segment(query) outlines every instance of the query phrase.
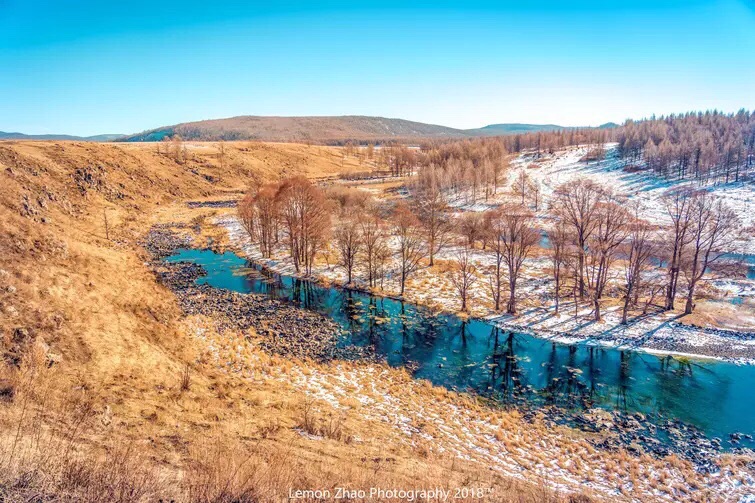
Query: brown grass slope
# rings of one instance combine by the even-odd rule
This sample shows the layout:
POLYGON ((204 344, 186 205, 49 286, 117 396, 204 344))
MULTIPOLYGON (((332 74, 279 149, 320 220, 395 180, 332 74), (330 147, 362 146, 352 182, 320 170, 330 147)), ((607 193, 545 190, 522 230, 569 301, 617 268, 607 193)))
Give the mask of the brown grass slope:
POLYGON ((283 142, 290 141, 305 141, 329 143, 337 143, 349 140, 363 141, 410 140, 430 138, 459 138, 471 135, 462 130, 436 125, 410 121, 401 119, 365 116, 314 116, 292 117, 258 116, 239 116, 236 117, 185 123, 165 127, 129 136, 120 141, 153 141, 177 134, 187 140, 254 140, 283 142))
MULTIPOLYGON (((227 147, 227 162, 220 168, 215 145, 188 144, 188 160, 180 165, 149 146, 58 142, 0 142, 0 446, 0 501, 226 501, 285 501, 289 488, 314 489, 344 484, 365 488, 378 482, 387 487, 460 486, 473 482, 496 488, 495 501, 558 501, 549 490, 509 480, 462 461, 423 453, 391 442, 386 430, 352 415, 334 428, 332 422, 321 422, 322 441, 312 442, 294 428, 312 428, 308 402, 292 388, 261 378, 253 383, 196 357, 207 349, 190 337, 172 294, 155 282, 137 242, 153 222, 179 218, 187 200, 206 197, 236 197, 250 180, 274 178, 282 172, 318 177, 360 167, 342 162, 339 152, 322 147, 233 143, 227 147), (349 443, 342 431, 358 432, 365 441, 349 443)), ((285 373, 287 362, 267 357, 260 366, 285 373)))

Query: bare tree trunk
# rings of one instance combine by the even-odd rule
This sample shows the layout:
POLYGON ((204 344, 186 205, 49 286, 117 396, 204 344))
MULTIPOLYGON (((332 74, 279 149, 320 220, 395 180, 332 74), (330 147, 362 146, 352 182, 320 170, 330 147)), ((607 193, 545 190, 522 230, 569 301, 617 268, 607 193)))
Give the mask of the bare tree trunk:
POLYGON ((507 305, 507 314, 516 314, 516 297, 515 293, 516 289, 516 281, 515 279, 512 281, 510 281, 510 292, 509 299, 507 305))
POLYGON ((687 315, 692 314, 694 306, 693 297, 694 299, 694 291, 695 285, 692 285, 689 290, 688 293, 685 305, 685 312, 684 310, 685 315, 687 315))

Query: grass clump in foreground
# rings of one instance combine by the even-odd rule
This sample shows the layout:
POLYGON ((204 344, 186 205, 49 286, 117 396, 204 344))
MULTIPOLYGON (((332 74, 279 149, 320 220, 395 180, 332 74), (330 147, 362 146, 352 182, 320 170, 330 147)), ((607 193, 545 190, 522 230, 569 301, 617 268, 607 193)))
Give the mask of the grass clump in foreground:
MULTIPOLYGON (((431 456, 425 460, 414 459, 405 452, 398 452, 398 458, 388 457, 353 443, 342 418, 325 414, 310 400, 292 404, 260 403, 280 412, 285 426, 263 424, 250 434, 237 436, 231 427, 240 421, 230 420, 201 431, 191 431, 191 422, 176 418, 176 426, 171 436, 156 428, 153 421, 146 421, 138 428, 120 427, 117 423, 129 423, 128 419, 112 417, 111 408, 103 405, 104 397, 91 384, 48 368, 41 352, 26 356, 20 368, 3 374, 12 378, 15 388, 14 398, 0 405, 1 430, 0 443, 0 501, 41 501, 130 502, 151 501, 232 502, 287 501, 290 489, 333 490, 337 487, 367 488, 377 485, 388 488, 438 487, 439 482, 446 487, 477 485, 495 488, 493 501, 554 502, 566 501, 549 489, 487 474, 477 467, 465 466, 461 461, 431 456), (319 438, 305 438, 298 430, 319 438)), ((175 400, 197 400, 185 391, 181 394, 165 394, 175 400)), ((180 413, 178 407, 169 413, 180 413)))

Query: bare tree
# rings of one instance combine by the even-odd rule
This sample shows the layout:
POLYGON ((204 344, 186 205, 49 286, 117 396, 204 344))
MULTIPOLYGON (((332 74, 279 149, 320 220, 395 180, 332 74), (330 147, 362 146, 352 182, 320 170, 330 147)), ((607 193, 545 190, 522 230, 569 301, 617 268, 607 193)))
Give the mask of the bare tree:
POLYGON ((279 189, 279 185, 274 183, 270 183, 262 186, 257 193, 254 200, 258 224, 258 235, 260 251, 264 257, 268 257, 272 256, 273 246, 277 241, 278 235, 279 213, 277 194, 279 189))
POLYGON ((534 208, 535 212, 539 211, 541 191, 541 186, 539 182, 535 180, 533 180, 530 187, 530 195, 534 204, 534 208))
POLYGON ((339 264, 347 271, 347 284, 352 284, 352 275, 357 255, 361 250, 363 243, 363 237, 359 227, 354 219, 346 217, 341 219, 334 233, 334 239, 339 255, 339 264))
POLYGON ((512 192, 516 195, 521 196, 521 205, 525 205, 525 199, 529 192, 531 185, 530 177, 529 176, 524 169, 520 169, 512 185, 512 192))
POLYGON ((627 257, 624 273, 626 284, 625 296, 621 324, 627 324, 628 311, 631 305, 636 304, 639 292, 642 287, 642 276, 648 265, 650 259, 655 250, 652 238, 652 229, 649 223, 641 218, 639 205, 634 205, 628 228, 628 235, 629 239, 627 257))
POLYGON ((406 281, 409 276, 419 268, 421 260, 427 256, 427 248, 422 237, 420 222, 405 203, 401 202, 396 205, 392 219, 393 231, 398 243, 398 254, 400 273, 400 295, 404 295, 406 281))
POLYGON ((306 274, 311 274, 315 256, 324 244, 330 227, 330 215, 323 193, 305 178, 299 176, 283 181, 277 195, 277 203, 279 207, 290 252, 296 271, 304 270, 306 274))
POLYGON ((377 209, 373 207, 369 207, 359 215, 359 229, 361 234, 362 248, 368 275, 368 283, 370 287, 375 287, 378 276, 379 263, 378 258, 387 247, 386 240, 386 234, 383 223, 377 214, 377 209))
POLYGON ((466 247, 462 247, 456 254, 454 265, 450 272, 450 278, 461 299, 461 311, 467 311, 467 307, 469 292, 472 287, 477 281, 476 272, 476 268, 470 259, 470 255, 469 251, 466 247))
POLYGON ((695 197, 691 209, 691 248, 686 260, 685 274, 687 281, 687 294, 684 314, 691 314, 694 307, 694 294, 696 286, 701 279, 710 265, 722 256, 721 249, 726 249, 726 245, 730 243, 736 235, 738 220, 734 212, 719 199, 715 200, 706 192, 695 197))
POLYGON ((558 187, 554 193, 553 208, 555 214, 574 228, 577 248, 578 293, 582 299, 586 293, 585 282, 585 257, 587 242, 596 226, 595 215, 604 193, 600 186, 587 179, 578 179, 566 183, 558 187))
POLYGON ((586 275, 591 299, 593 304, 594 316, 595 321, 601 321, 600 303, 609 278, 609 273, 618 248, 626 238, 626 228, 628 212, 608 194, 609 201, 598 204, 596 212, 594 213, 596 226, 590 238, 587 256, 586 275))
POLYGON ((504 159, 502 153, 499 153, 495 156, 501 159, 499 160, 494 158, 492 164, 492 176, 493 194, 497 193, 497 190, 501 176, 509 168, 509 164, 508 160, 504 159))
POLYGON ((668 282, 666 290, 665 310, 673 310, 681 264, 684 251, 690 240, 689 233, 691 222, 691 211, 695 197, 694 192, 686 189, 672 191, 663 196, 663 201, 666 212, 671 220, 671 227, 669 232, 670 244, 670 253, 668 269, 668 282))
POLYGON ((267 184, 257 188, 252 188, 239 203, 238 212, 242 225, 253 243, 258 243, 262 256, 267 257, 272 256, 272 249, 277 233, 277 221, 278 217, 277 198, 278 184, 267 184))
POLYGON ((519 206, 507 205, 496 209, 496 214, 493 219, 493 228, 496 235, 497 246, 501 247, 504 262, 508 271, 509 297, 506 311, 510 314, 516 314, 516 287, 524 261, 528 256, 534 245, 538 242, 539 234, 534 227, 534 218, 530 212, 519 206))
POLYGON ((252 242, 257 241, 257 212, 255 202, 257 191, 256 187, 249 190, 238 204, 237 209, 242 226, 249 236, 252 242))
POLYGON ((387 274, 393 255, 391 248, 388 245, 385 239, 381 239, 375 249, 373 264, 374 270, 373 275, 376 286, 379 279, 381 291, 384 289, 384 280, 387 274))
POLYGON ((550 244, 550 255, 552 266, 552 274, 554 279, 555 315, 559 314, 560 295, 562 284, 562 274, 567 266, 568 256, 567 248, 571 238, 566 225, 562 220, 558 220, 548 232, 548 236, 550 244))
POLYGON ((496 312, 501 310, 502 291, 504 271, 503 265, 505 250, 502 237, 503 233, 503 223, 500 217, 500 211, 492 210, 485 213, 485 222, 484 229, 489 235, 488 239, 495 257, 494 273, 488 276, 489 285, 494 302, 496 312))
POLYGON ((484 231, 483 226, 484 223, 481 214, 474 212, 465 212, 460 218, 460 222, 459 224, 462 235, 467 239, 467 243, 470 248, 474 248, 475 242, 480 239, 484 231))
POLYGON ((447 243, 449 237, 451 226, 446 212, 447 204, 438 181, 434 181, 429 184, 416 187, 414 191, 414 200, 416 205, 419 218, 425 233, 425 238, 428 246, 429 258, 429 266, 434 265, 434 258, 435 254, 439 253, 447 243))

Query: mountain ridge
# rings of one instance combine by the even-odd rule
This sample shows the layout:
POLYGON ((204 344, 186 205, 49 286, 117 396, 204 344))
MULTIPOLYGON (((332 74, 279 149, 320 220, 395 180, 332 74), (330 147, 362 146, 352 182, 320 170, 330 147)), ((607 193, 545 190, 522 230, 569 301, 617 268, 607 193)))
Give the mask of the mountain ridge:
POLYGON ((472 129, 463 129, 396 118, 356 115, 332 116, 252 116, 248 115, 183 123, 161 127, 126 136, 118 140, 129 142, 158 141, 177 134, 186 140, 216 141, 221 140, 252 140, 282 142, 288 141, 338 143, 349 141, 374 141, 436 139, 454 139, 572 129, 568 127, 549 124, 500 123, 472 129))
POLYGON ((76 141, 84 141, 103 142, 114 141, 127 135, 121 134, 103 134, 88 136, 82 136, 62 134, 28 134, 17 132, 10 132, 0 131, 0 140, 44 140, 53 141, 57 140, 76 141))
MULTIPOLYGON (((15 132, 0 132, 0 140, 57 140, 106 142, 110 141, 127 142, 147 142, 158 141, 177 135, 188 141, 251 140, 281 142, 315 142, 337 144, 349 141, 365 142, 404 141, 431 139, 457 139, 567 130, 578 128, 553 124, 508 123, 490 124, 479 128, 463 129, 397 118, 357 115, 329 116, 263 116, 241 115, 232 117, 194 121, 159 127, 132 134, 107 134, 88 136, 57 134, 34 135, 15 132)), ((606 123, 598 128, 618 127, 613 123, 606 123)))
POLYGON ((462 130, 439 125, 410 121, 405 119, 355 115, 333 116, 253 116, 247 115, 233 117, 189 122, 156 128, 122 138, 121 141, 160 141, 165 137, 177 134, 188 140, 250 140, 273 141, 317 141, 332 142, 354 140, 358 141, 417 138, 457 138, 471 136, 462 130))

